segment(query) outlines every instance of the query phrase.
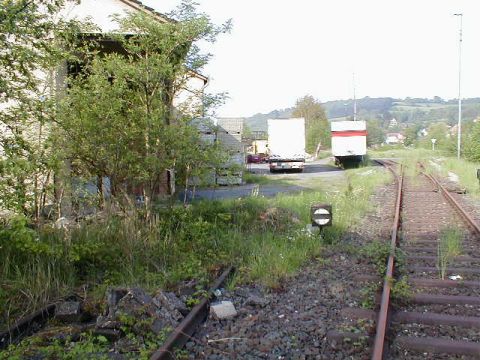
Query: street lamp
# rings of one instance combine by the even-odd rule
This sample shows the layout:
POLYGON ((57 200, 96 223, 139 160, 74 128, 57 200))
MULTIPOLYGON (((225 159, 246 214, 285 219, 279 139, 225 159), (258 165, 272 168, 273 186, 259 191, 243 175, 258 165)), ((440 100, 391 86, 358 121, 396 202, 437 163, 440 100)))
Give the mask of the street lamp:
POLYGON ((461 120, 462 116, 461 87, 461 59, 462 37, 463 13, 457 13, 453 16, 458 16, 460 20, 459 29, 459 39, 458 62, 458 126, 457 149, 457 158, 460 159, 461 147, 461 120))

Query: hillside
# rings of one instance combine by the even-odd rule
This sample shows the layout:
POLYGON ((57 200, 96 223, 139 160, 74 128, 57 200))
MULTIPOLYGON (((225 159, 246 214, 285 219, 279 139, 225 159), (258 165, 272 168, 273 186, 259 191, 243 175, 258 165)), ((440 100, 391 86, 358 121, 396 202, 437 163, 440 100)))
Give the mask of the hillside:
MULTIPOLYGON (((365 97, 357 100, 357 110, 358 118, 362 120, 378 119, 385 127, 393 117, 401 124, 409 124, 413 123, 424 124, 439 121, 443 121, 453 125, 457 120, 458 112, 458 105, 457 100, 444 100, 438 97, 432 99, 416 98, 412 98, 398 99, 386 97, 382 98, 375 98, 365 97)), ((290 117, 294 107, 272 111, 267 114, 256 114, 250 117, 246 118, 246 125, 253 131, 267 131, 267 119, 273 119, 290 117)), ((323 103, 328 118, 332 120, 347 119, 351 118, 353 113, 353 99, 346 100, 336 100, 323 103)), ((480 98, 463 99, 463 109, 462 113, 465 120, 472 120, 480 116, 480 98)))

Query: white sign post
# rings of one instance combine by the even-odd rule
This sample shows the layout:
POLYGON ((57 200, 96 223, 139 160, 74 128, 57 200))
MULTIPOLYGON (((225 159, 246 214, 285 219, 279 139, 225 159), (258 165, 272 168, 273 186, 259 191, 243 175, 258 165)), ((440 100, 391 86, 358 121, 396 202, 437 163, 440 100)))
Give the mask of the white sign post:
POLYGON ((436 139, 434 138, 431 139, 432 145, 432 149, 434 152, 435 148, 436 139))

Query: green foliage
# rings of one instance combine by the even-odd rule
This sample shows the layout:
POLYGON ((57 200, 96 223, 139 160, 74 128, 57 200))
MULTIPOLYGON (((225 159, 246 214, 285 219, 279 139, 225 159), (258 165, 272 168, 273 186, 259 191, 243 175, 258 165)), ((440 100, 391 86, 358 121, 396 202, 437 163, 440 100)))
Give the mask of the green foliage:
POLYGON ((413 295, 413 291, 410 285, 406 276, 402 276, 399 280, 393 281, 393 284, 391 288, 391 297, 393 302, 398 305, 403 305, 409 302, 413 295))
POLYGON ((325 112, 320 102, 309 95, 307 95, 297 100, 296 105, 292 113, 292 117, 301 117, 305 118, 306 151, 314 154, 318 146, 325 148, 330 146, 330 129, 325 112))
MULTIPOLYGON (((359 254, 369 260, 367 261, 374 266, 376 271, 379 276, 384 277, 386 273, 388 259, 391 253, 391 246, 389 243, 385 243, 378 241, 374 241, 361 248, 359 254)), ((395 250, 394 258, 395 264, 395 271, 397 275, 403 273, 405 264, 405 254, 403 250, 397 247, 395 250)))
POLYGON ((31 311, 81 284, 93 289, 103 289, 107 286, 137 285, 148 288, 169 287, 181 281, 194 279, 201 285, 208 283, 221 266, 233 264, 239 269, 236 282, 255 281, 276 288, 285 277, 295 273, 307 260, 320 257, 325 242, 338 242, 342 234, 369 209, 368 198, 377 185, 391 179, 385 172, 375 170, 365 175, 366 169, 347 170, 350 186, 347 192, 341 183, 337 192, 320 188, 298 194, 284 194, 272 199, 260 197, 219 201, 200 201, 188 206, 157 204, 149 221, 141 213, 131 209, 128 217, 114 213, 80 223, 66 231, 47 227, 32 230, 25 219, 15 219, 1 227, 0 278, 0 307, 2 324, 10 323, 22 313, 31 311), (334 206, 334 226, 325 230, 322 236, 305 232, 305 224, 310 222, 310 205, 317 202, 328 202, 334 206), (19 246, 10 239, 20 235, 29 246, 19 246))
POLYGON ((437 150, 442 150, 447 152, 454 153, 456 148, 456 137, 450 135, 448 125, 442 122, 434 123, 429 126, 427 130, 428 134, 426 137, 419 141, 419 145, 427 149, 432 149, 432 139, 436 139, 435 148, 437 150))
POLYGON ((182 21, 161 22, 142 13, 136 13, 118 20, 123 33, 142 34, 129 37, 111 34, 105 36, 115 40, 123 51, 98 55, 96 51, 85 54, 82 73, 72 75, 69 79, 69 91, 62 104, 59 115, 59 125, 62 130, 59 144, 65 149, 65 157, 71 160, 77 175, 87 178, 105 176, 110 179, 113 197, 119 199, 126 184, 143 186, 147 209, 151 205, 151 201, 167 169, 177 169, 183 171, 183 178, 198 175, 198 171, 212 166, 219 157, 216 147, 202 142, 198 130, 192 121, 205 113, 207 107, 219 99, 191 99, 182 103, 173 112, 173 100, 186 85, 207 62, 209 57, 199 52, 195 43, 202 41, 213 42, 216 35, 228 29, 214 26, 204 15, 195 14, 193 8, 185 4, 177 14, 182 21))
POLYGON ((360 305, 364 308, 371 309, 375 309, 376 305, 376 296, 381 287, 379 283, 377 282, 372 282, 368 284, 369 285, 363 287, 360 291, 360 305))
POLYGON ((385 130, 382 129, 381 125, 378 120, 370 120, 368 121, 367 122, 367 144, 368 146, 379 145, 383 143, 385 139, 385 130))
POLYGON ((440 277, 443 281, 445 279, 448 265, 451 264, 455 257, 461 255, 461 239, 463 235, 460 229, 456 228, 446 228, 441 231, 437 252, 437 268, 439 271, 440 277))
POLYGON ((463 137, 463 156, 468 160, 475 162, 480 162, 480 122, 475 122, 468 130, 468 132, 464 132, 463 137))
POLYGON ((459 159, 451 157, 445 158, 437 159, 437 163, 439 168, 434 168, 431 163, 427 162, 428 167, 429 171, 434 171, 432 172, 438 173, 442 176, 448 176, 448 172, 452 172, 459 176, 459 184, 466 189, 469 194, 474 196, 478 196, 480 192, 479 181, 477 178, 477 171, 480 167, 479 162, 471 162, 463 159, 459 159))
POLYGON ((412 146, 416 144, 418 139, 418 134, 421 129, 421 125, 417 124, 414 124, 410 126, 405 130, 405 136, 404 145, 407 146, 412 146))
POLYGON ((42 212, 53 196, 52 180, 54 171, 58 170, 57 149, 52 148, 53 130, 55 122, 56 105, 55 94, 55 77, 60 63, 70 56, 67 47, 61 45, 65 39, 70 39, 82 29, 91 29, 90 24, 81 24, 75 21, 64 21, 57 15, 64 4, 63 0, 28 1, 24 0, 4 0, 0 7, 0 90, 0 147, 2 154, 0 161, 0 207, 17 214, 23 214, 33 218, 38 222, 42 212))
POLYGON ((41 11, 39 1, 26 1, 6 0, 1 2, 0 11, 0 83, 0 147, 2 154, 0 161, 0 208, 38 217, 41 193, 45 188, 39 178, 48 176, 51 168, 48 148, 38 140, 43 138, 42 130, 49 121, 52 108, 51 103, 48 99, 49 87, 41 82, 37 69, 44 68, 47 74, 55 62, 55 51, 52 45, 51 34, 58 27, 51 19, 59 9, 61 2, 47 0, 42 2, 46 7, 46 11, 41 11))
POLYGON ((18 345, 11 345, 6 351, 0 351, 0 360, 6 359, 19 360, 29 358, 42 358, 49 359, 68 360, 92 358, 106 360, 109 358, 107 354, 108 348, 108 340, 102 336, 93 336, 89 334, 83 334, 80 341, 74 342, 69 338, 63 341, 57 339, 47 343, 44 339, 39 337, 27 338, 18 345))
POLYGON ((360 255, 366 257, 369 261, 375 268, 378 275, 382 277, 385 276, 387 263, 388 258, 391 252, 390 244, 378 241, 374 241, 361 248, 360 255))

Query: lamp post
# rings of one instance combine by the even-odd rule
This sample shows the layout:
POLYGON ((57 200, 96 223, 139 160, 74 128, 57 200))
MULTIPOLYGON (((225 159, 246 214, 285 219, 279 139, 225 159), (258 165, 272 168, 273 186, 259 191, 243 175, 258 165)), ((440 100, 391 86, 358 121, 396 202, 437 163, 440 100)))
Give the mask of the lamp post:
POLYGON ((462 37, 463 13, 457 13, 453 16, 458 16, 460 20, 459 29, 459 39, 458 62, 458 119, 457 154, 457 158, 460 159, 461 147, 461 125, 462 113, 461 90, 461 59, 462 37))

